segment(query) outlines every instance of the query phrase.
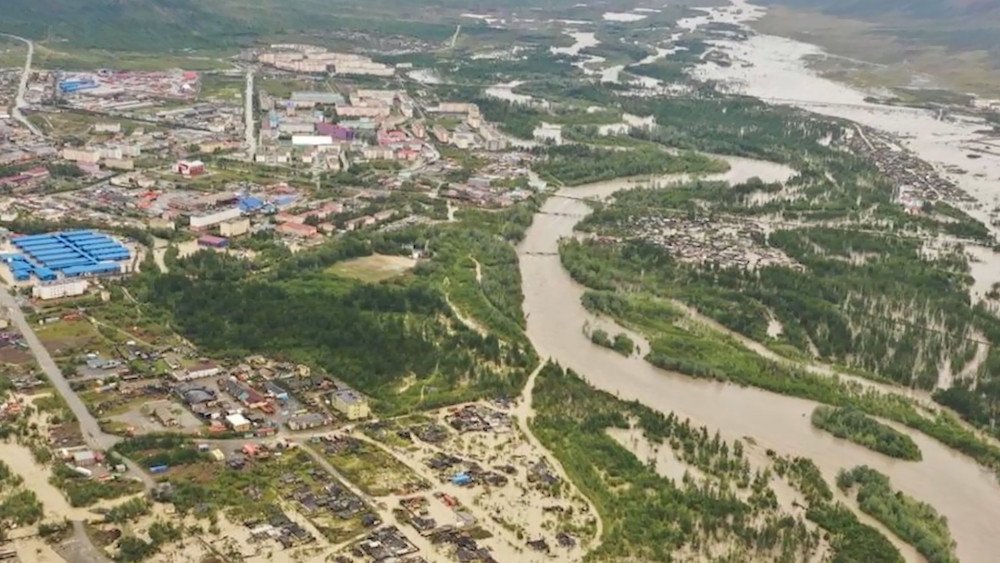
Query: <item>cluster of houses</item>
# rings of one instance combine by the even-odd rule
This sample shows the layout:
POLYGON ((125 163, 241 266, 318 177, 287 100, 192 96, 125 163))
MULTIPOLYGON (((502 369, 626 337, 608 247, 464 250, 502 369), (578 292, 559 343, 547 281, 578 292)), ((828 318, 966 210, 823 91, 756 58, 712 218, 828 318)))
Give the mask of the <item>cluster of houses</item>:
MULTIPOLYGON (((292 487, 291 498, 297 502, 303 514, 312 518, 324 514, 329 514, 341 520, 347 520, 359 516, 365 516, 368 512, 368 508, 361 499, 337 482, 331 482, 327 474, 317 468, 312 475, 316 483, 325 483, 317 488, 306 484, 301 477, 291 473, 285 474, 280 478, 283 485, 292 487)), ((363 518, 365 524, 374 525, 378 519, 363 518)))
POLYGON ((803 267, 779 249, 766 244, 766 234, 763 228, 753 221, 739 218, 705 217, 693 218, 687 216, 641 215, 630 217, 622 227, 628 235, 643 239, 665 249, 678 261, 699 264, 715 264, 721 267, 755 270, 771 266, 777 266, 798 269, 803 267))
POLYGON ((362 556, 366 557, 375 562, 390 561, 407 561, 407 557, 415 554, 418 550, 396 526, 388 526, 374 530, 356 545, 356 550, 362 556))
POLYGON ((203 361, 174 372, 177 381, 173 389, 174 395, 196 415, 209 424, 211 431, 222 432, 254 433, 259 436, 274 435, 282 423, 291 431, 302 431, 329 425, 335 420, 331 410, 341 419, 359 420, 372 415, 367 398, 350 388, 323 376, 313 375, 307 366, 285 362, 277 362, 256 356, 234 367, 224 368, 215 362, 203 361))
POLYGON ((251 541, 271 540, 280 544, 286 549, 315 542, 316 538, 302 526, 288 517, 283 511, 275 507, 271 511, 266 521, 249 521, 244 523, 250 532, 251 541))
POLYGON ((909 214, 919 214, 923 212, 925 201, 932 202, 941 200, 974 203, 974 199, 949 180, 943 177, 928 163, 920 159, 910 151, 901 147, 883 133, 867 128, 857 126, 845 139, 846 148, 855 154, 866 156, 873 161, 878 170, 897 185, 896 199, 909 214))

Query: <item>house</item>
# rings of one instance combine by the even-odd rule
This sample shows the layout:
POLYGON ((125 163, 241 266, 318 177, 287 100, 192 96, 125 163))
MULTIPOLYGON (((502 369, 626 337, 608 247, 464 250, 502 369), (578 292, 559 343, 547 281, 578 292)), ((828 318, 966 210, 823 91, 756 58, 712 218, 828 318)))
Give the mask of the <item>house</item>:
POLYGON ((95 465, 98 461, 95 453, 90 450, 84 450, 80 451, 77 451, 72 454, 73 464, 79 467, 90 467, 95 465))
POLYGON ((236 432, 247 432, 251 430, 251 423, 242 414, 232 414, 227 416, 226 417, 226 423, 229 428, 236 432))
POLYGON ((270 381, 265 383, 265 388, 268 394, 275 398, 276 400, 284 402, 289 399, 289 395, 287 391, 276 384, 270 381))
POLYGON ((199 160, 180 160, 174 166, 174 171, 179 174, 186 177, 191 177, 200 175, 205 172, 205 164, 199 160))
POLYGON ((231 377, 227 379, 221 379, 217 382, 223 390, 248 408, 255 409, 262 409, 268 407, 268 400, 266 396, 254 389, 241 383, 236 379, 231 377))
POLYGON ((326 425, 331 421, 324 415, 319 413, 306 413, 304 414, 294 415, 287 420, 286 424, 289 429, 295 431, 310 429, 326 425))
POLYGON ((290 222, 279 224, 275 231, 290 236, 302 238, 309 238, 317 236, 318 230, 316 226, 290 222))
POLYGON ((371 415, 371 411, 367 399, 352 389, 345 388, 334 391, 331 395, 331 403, 334 408, 346 416, 350 420, 357 420, 365 418, 371 415))
POLYGON ((213 362, 207 361, 203 361, 185 370, 175 370, 172 375, 175 379, 180 382, 193 380, 216 375, 221 371, 220 367, 213 362))
POLYGON ((165 406, 159 406, 154 409, 154 417, 159 423, 165 427, 173 427, 179 424, 177 419, 169 407, 165 406))

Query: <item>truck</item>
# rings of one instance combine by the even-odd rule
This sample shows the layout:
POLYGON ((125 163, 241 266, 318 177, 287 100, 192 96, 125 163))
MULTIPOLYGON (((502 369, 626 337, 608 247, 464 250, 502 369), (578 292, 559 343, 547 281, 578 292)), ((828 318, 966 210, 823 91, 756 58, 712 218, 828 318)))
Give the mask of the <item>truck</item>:
POLYGON ((168 469, 168 465, 162 464, 160 465, 150 466, 149 469, 150 473, 155 474, 160 474, 166 472, 168 469))
POLYGON ((93 477, 93 472, 89 469, 82 467, 74 466, 70 468, 76 473, 84 477, 89 478, 93 477))

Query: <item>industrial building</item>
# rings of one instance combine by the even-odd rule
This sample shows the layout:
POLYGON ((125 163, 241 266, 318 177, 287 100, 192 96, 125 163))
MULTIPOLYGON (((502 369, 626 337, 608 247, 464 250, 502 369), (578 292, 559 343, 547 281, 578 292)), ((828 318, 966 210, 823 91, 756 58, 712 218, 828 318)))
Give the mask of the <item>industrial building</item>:
POLYGON ((52 282, 63 279, 96 276, 116 275, 128 271, 131 254, 125 246, 107 235, 90 230, 78 230, 17 237, 10 241, 19 252, 0 254, 0 262, 6 263, 14 282, 31 282, 33 278, 40 282, 52 282))

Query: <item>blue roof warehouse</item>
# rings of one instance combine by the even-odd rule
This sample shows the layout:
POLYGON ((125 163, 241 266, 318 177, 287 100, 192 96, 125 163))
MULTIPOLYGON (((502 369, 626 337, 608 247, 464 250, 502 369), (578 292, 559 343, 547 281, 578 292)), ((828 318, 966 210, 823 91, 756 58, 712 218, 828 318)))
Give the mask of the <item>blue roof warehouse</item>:
POLYGON ((11 238, 12 245, 20 252, 0 254, 0 261, 6 264, 15 282, 29 282, 34 278, 42 282, 54 281, 58 279, 121 274, 128 270, 131 253, 123 244, 105 234, 89 230, 74 230, 11 238))

